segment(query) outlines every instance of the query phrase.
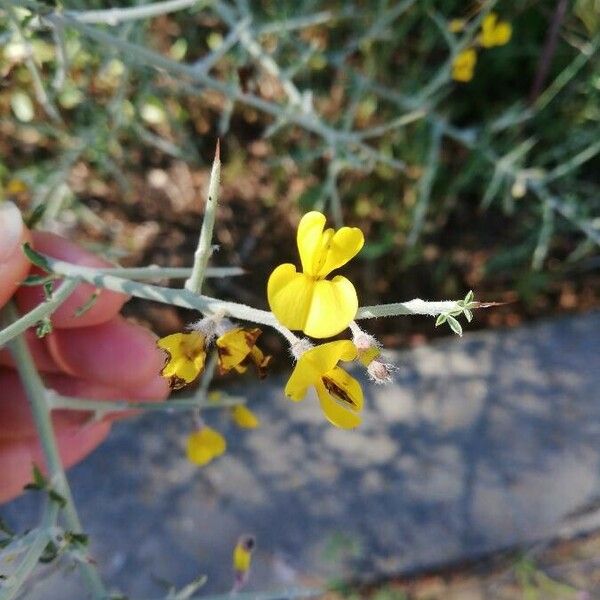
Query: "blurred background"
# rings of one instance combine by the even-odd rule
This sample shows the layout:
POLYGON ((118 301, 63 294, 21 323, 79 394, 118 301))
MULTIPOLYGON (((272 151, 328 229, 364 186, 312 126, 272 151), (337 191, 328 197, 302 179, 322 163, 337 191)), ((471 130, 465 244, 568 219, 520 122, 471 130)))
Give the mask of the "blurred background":
MULTIPOLYGON (((69 237, 123 265, 190 266, 203 214, 204 194, 217 138, 221 140, 222 180, 213 265, 240 266, 248 272, 240 278, 207 280, 205 293, 266 308, 265 285, 270 271, 281 262, 298 262, 294 231, 303 212, 323 210, 332 224, 361 226, 367 242, 359 257, 341 270, 355 282, 361 305, 413 299, 459 299, 471 288, 478 300, 506 303, 478 313, 468 329, 514 328, 539 319, 585 313, 600 306, 600 69, 600 2, 596 0, 514 0, 469 2, 448 0, 298 1, 206 0, 145 3, 65 0, 61 2, 0 2, 0 196, 13 199, 37 225, 69 237), (492 12, 513 31, 508 42, 488 47, 481 39, 482 21, 492 12), (466 47, 475 49, 477 59, 468 81, 456 81, 452 63, 466 47)), ((368 323, 387 348, 414 347, 451 331, 421 317, 368 323)), ((133 299, 125 313, 164 335, 180 329, 197 315, 184 310, 133 299)), ((520 581, 534 581, 537 571, 518 561, 520 581)), ((271 352, 282 348, 275 336, 265 341, 271 352)), ((275 360, 274 369, 288 369, 289 364, 275 360)), ((561 587, 556 597, 569 597, 561 587)))

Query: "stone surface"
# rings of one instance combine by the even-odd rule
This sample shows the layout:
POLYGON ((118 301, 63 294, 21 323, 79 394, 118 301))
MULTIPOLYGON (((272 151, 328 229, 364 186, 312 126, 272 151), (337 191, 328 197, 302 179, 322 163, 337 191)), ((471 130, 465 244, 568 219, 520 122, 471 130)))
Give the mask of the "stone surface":
MULTIPOLYGON (((160 597, 161 588, 156 579, 165 578, 181 586, 203 572, 210 577, 205 591, 226 591, 231 585, 230 554, 239 534, 252 531, 259 542, 249 590, 325 581, 333 577, 367 578, 409 571, 475 556, 499 548, 600 526, 600 314, 596 313, 508 331, 475 333, 390 356, 401 368, 396 385, 385 387, 366 385, 365 423, 355 432, 338 431, 326 423, 313 396, 296 405, 283 399, 281 377, 244 388, 263 425, 258 431, 238 431, 227 422, 227 414, 207 413, 207 421, 228 435, 228 454, 201 471, 186 463, 182 449, 189 423, 183 415, 152 414, 116 425, 109 441, 69 474, 82 517, 93 540, 92 551, 108 581, 135 599, 160 597)), ((84 598, 76 576, 58 572, 28 591, 28 598, 71 600, 84 598)), ((23 528, 37 523, 33 498, 24 498, 0 509, 6 520, 23 528)))

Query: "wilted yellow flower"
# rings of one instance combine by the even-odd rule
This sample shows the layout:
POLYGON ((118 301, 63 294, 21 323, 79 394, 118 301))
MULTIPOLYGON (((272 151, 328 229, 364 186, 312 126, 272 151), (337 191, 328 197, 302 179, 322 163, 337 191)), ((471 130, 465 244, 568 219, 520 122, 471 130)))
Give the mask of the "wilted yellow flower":
POLYGON ((233 565, 235 571, 245 573, 250 569, 252 553, 255 546, 254 537, 245 535, 240 538, 234 549, 233 556, 233 565))
POLYGON ((288 263, 278 266, 271 275, 268 282, 268 299, 271 309, 278 320, 285 326, 293 330, 303 330, 307 335, 317 338, 331 337, 346 328, 355 315, 358 307, 358 301, 354 285, 344 276, 337 276, 330 280, 325 279, 332 271, 344 265, 359 252, 364 243, 364 237, 359 228, 343 227, 336 232, 331 228, 324 231, 325 216, 321 213, 314 211, 308 213, 301 219, 297 233, 297 244, 302 264, 303 272, 298 274, 295 265, 288 263))
POLYGON ((165 351, 168 355, 164 367, 161 372, 162 376, 169 379, 171 389, 178 389, 193 381, 200 375, 204 368, 206 356, 206 340, 204 335, 196 331, 187 333, 177 333, 161 338, 157 342, 157 346, 165 351))
POLYGON ((341 368, 336 365, 340 361, 351 361, 357 358, 357 349, 350 340, 342 340, 322 344, 303 353, 300 357, 285 387, 285 395, 296 402, 302 400, 310 386, 315 387, 322 409, 327 419, 334 425, 341 428, 348 429, 357 427, 361 423, 360 413, 363 407, 363 394, 359 383, 341 368))
POLYGON ((230 412, 232 419, 237 426, 244 429, 253 429, 259 426, 260 423, 259 419, 254 412, 250 410, 247 406, 241 404, 232 408, 230 412))
POLYGON ((254 537, 249 535, 244 535, 239 538, 233 552, 233 565, 235 577, 233 592, 239 592, 245 585, 248 579, 249 571, 251 564, 251 560, 255 545, 254 537))
POLYGON ((187 440, 187 457, 189 461, 199 466, 204 466, 225 452, 226 448, 226 440, 219 432, 207 426, 204 426, 190 434, 187 440))
POLYGON ((452 77, 455 81, 464 82, 470 81, 473 77, 475 65, 477 61, 477 54, 474 48, 467 48, 457 54, 452 63, 452 77))
POLYGON ((480 44, 486 48, 505 45, 511 39, 512 33, 512 27, 510 23, 506 21, 498 21, 498 15, 492 12, 484 17, 482 24, 482 30, 479 39, 480 44))
POLYGON ((253 362, 260 378, 266 377, 266 369, 272 357, 265 354, 256 346, 256 340, 262 333, 259 328, 247 329, 237 327, 229 330, 219 337, 216 342, 218 351, 219 371, 222 374, 232 369, 240 373, 246 372, 248 361, 253 362))

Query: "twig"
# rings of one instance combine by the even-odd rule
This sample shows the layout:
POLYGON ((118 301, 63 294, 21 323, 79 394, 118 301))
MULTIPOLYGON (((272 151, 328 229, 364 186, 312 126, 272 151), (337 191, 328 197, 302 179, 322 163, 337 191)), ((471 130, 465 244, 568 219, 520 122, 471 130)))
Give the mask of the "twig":
POLYGON ((529 105, 534 104, 538 97, 543 86, 555 53, 561 24, 564 18, 568 5, 568 0, 558 0, 556 6, 543 48, 529 95, 529 105))
MULTIPOLYGON (((60 457, 56 438, 54 432, 50 415, 50 409, 46 400, 46 391, 23 336, 19 336, 10 341, 9 348, 14 358, 17 370, 28 399, 47 467, 50 480, 54 490, 66 500, 62 510, 66 524, 71 531, 78 533, 84 532, 82 527, 60 457)), ((86 581, 95 599, 105 599, 108 594, 96 569, 90 562, 78 562, 82 574, 86 581)), ((4 308, 4 312, 10 321, 16 320, 18 314, 10 302, 4 308)))
POLYGON ((58 124, 62 124, 62 118, 47 93, 43 84, 41 75, 37 65, 33 57, 33 52, 30 44, 22 29, 14 10, 13 5, 7 0, 0 0, 0 3, 6 11, 9 19, 15 30, 20 41, 25 49, 25 63, 31 75, 34 90, 37 100, 49 117, 58 124))
POLYGON ((49 405, 51 410, 67 409, 68 410, 96 412, 102 415, 113 412, 120 412, 133 410, 154 411, 163 411, 167 412, 177 410, 214 409, 235 406, 246 403, 246 399, 242 397, 230 396, 214 401, 202 397, 194 396, 182 398, 178 398, 160 402, 128 400, 95 400, 66 396, 57 393, 52 390, 48 390, 47 395, 49 405))
POLYGON ((196 5, 200 7, 207 5, 209 2, 201 0, 166 0, 162 2, 149 3, 142 6, 127 8, 116 8, 100 10, 78 11, 69 11, 66 13, 84 23, 115 25, 125 21, 140 20, 155 17, 186 9, 196 5))
POLYGON ((78 285, 77 279, 68 279, 63 282, 57 290, 53 292, 51 298, 40 304, 29 312, 8 325, 0 331, 0 348, 20 334, 54 312, 71 294, 78 285))
POLYGON ((220 160, 220 145, 218 140, 211 172, 204 215, 200 234, 196 251, 194 255, 194 260, 191 277, 185 281, 185 289, 189 290, 200 295, 204 279, 208 261, 212 253, 212 238, 218 201, 221 163, 220 160))

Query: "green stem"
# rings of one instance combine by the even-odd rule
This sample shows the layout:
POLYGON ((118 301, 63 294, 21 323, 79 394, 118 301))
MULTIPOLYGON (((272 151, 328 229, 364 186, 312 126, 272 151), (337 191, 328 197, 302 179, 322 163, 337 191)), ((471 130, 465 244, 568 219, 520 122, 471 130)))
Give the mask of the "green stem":
POLYGON ((43 318, 49 315, 57 309, 70 295, 79 283, 76 279, 66 279, 57 290, 53 292, 51 298, 40 304, 29 312, 16 320, 0 331, 0 347, 33 326, 43 318))
POLYGON ((64 396, 48 390, 48 400, 51 410, 62 409, 103 413, 127 411, 132 410, 157 411, 208 409, 230 407, 245 403, 246 399, 242 397, 230 396, 214 401, 209 400, 204 397, 200 398, 196 397, 180 398, 164 401, 142 401, 116 400, 106 401, 64 396))
MULTIPOLYGON (((23 336, 18 336, 9 343, 9 347, 15 361, 16 367, 28 399, 47 467, 49 477, 52 487, 65 499, 66 503, 62 510, 67 527, 74 532, 82 532, 82 527, 61 460, 50 414, 50 408, 47 402, 45 388, 23 336)), ((96 570, 90 563, 80 562, 79 567, 84 578, 94 597, 99 599, 109 596, 96 570)), ((3 310, 10 320, 16 319, 19 315, 10 302, 3 310)))
POLYGON ((43 515, 42 522, 37 530, 34 538, 28 545, 27 550, 16 569, 4 584, 0 583, 0 600, 12 600, 19 592, 28 578, 34 570, 47 545, 51 540, 51 530, 55 525, 57 520, 59 509, 59 504, 48 499, 43 515), (2 589, 3 584, 8 587, 2 589))
POLYGON ((210 177, 206 205, 200 234, 196 251, 194 255, 194 261, 191 275, 185 283, 185 288, 197 294, 201 293, 202 286, 208 262, 212 252, 212 238, 218 201, 221 162, 220 161, 220 148, 219 141, 217 141, 216 149, 210 177))

